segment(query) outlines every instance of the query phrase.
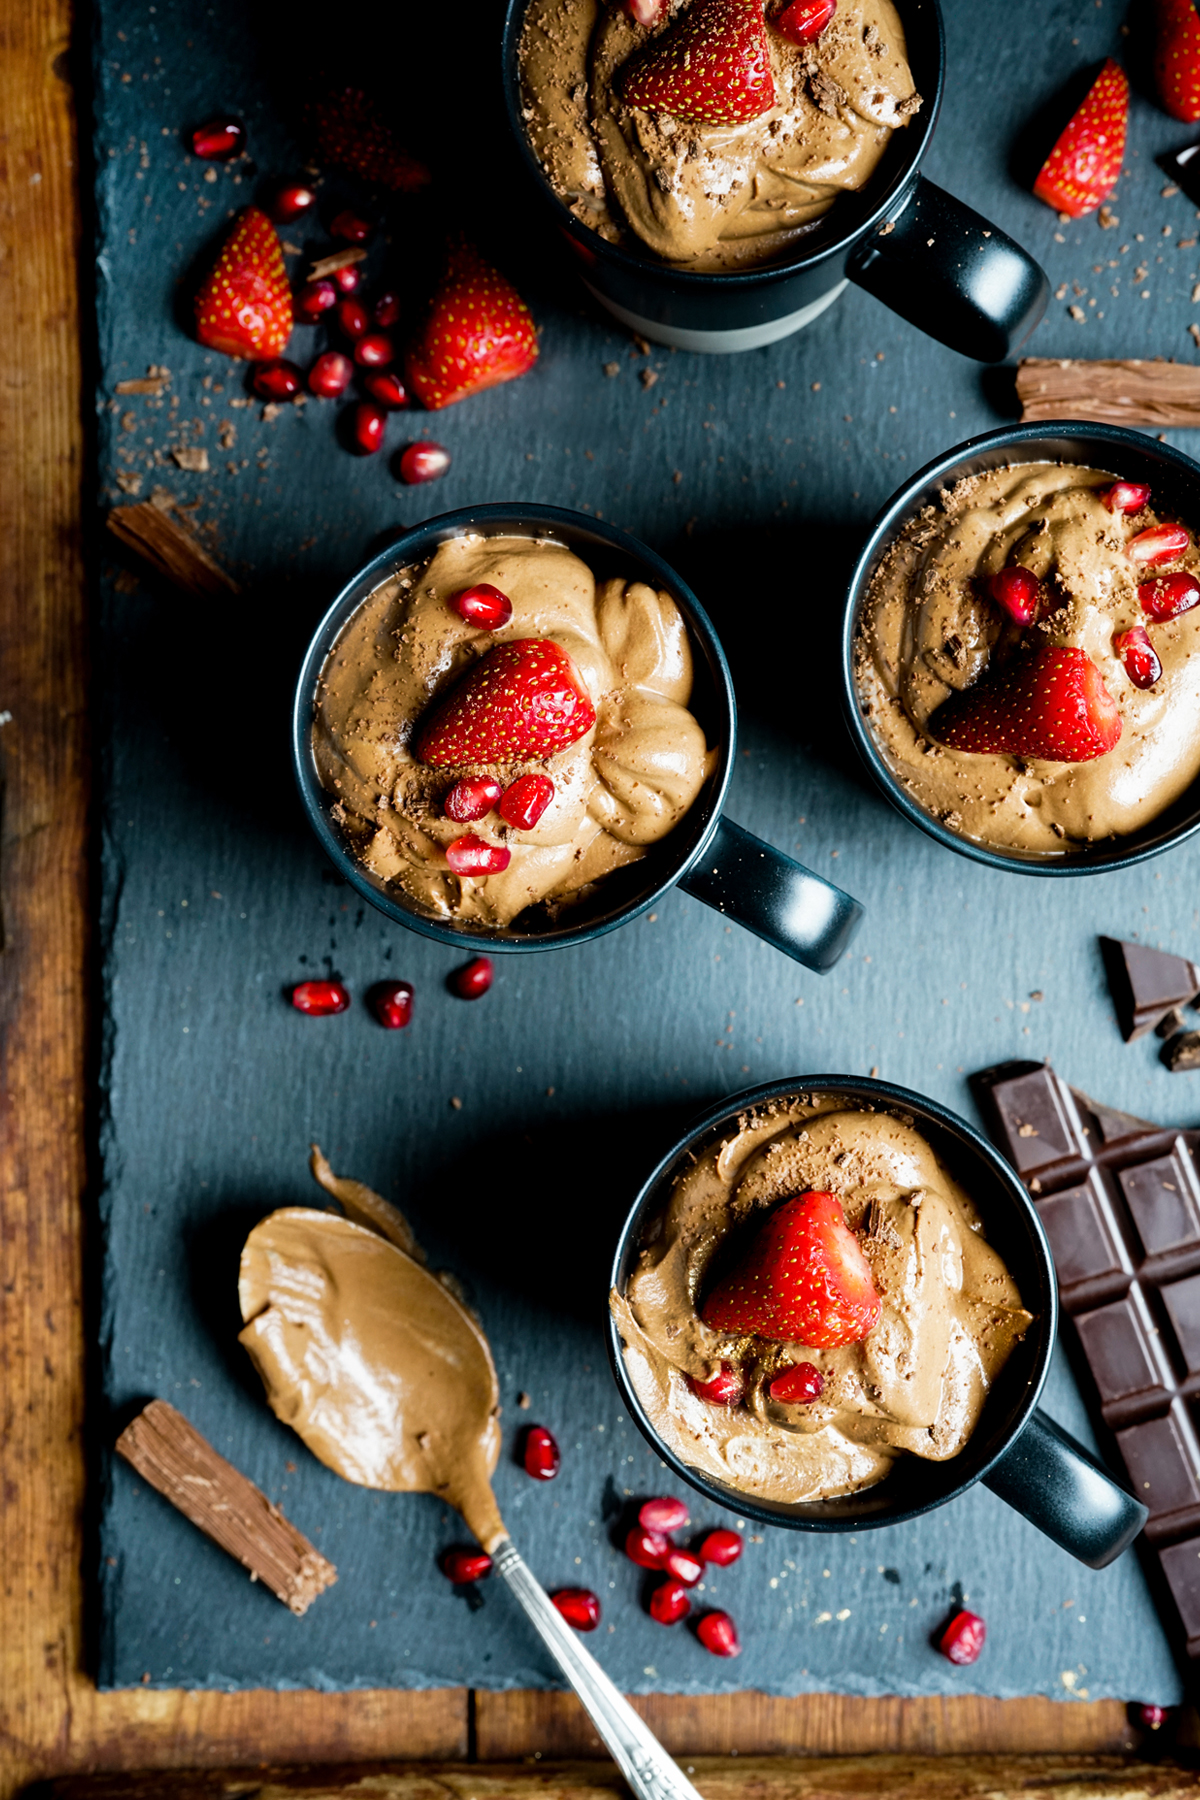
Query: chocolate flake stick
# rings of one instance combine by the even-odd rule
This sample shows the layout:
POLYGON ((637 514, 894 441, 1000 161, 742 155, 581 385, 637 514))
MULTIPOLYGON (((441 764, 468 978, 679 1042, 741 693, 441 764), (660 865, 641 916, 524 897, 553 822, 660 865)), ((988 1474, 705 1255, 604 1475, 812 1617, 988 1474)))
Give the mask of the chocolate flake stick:
POLYGON ((107 528, 117 537, 175 585, 197 597, 222 596, 240 593, 240 587, 208 553, 190 531, 169 515, 168 511, 151 500, 113 509, 107 516, 107 528))
POLYGON ((121 1434, 115 1448, 159 1492, 215 1542, 250 1570, 252 1580, 262 1580, 295 1616, 302 1616, 314 1599, 337 1580, 336 1570, 254 1484, 227 1462, 177 1410, 162 1400, 152 1400, 121 1434))
POLYGON ((1066 418, 1129 425, 1200 427, 1200 366, 1164 361, 1122 360, 1087 361, 1027 358, 1018 363, 1015 389, 1022 406, 1021 422, 1066 418))

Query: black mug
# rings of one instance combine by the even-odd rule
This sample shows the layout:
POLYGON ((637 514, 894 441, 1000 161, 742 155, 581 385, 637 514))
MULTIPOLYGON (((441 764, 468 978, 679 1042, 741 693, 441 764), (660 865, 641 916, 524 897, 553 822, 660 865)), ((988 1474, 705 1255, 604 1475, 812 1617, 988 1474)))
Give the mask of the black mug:
POLYGON ((736 707, 729 667, 715 630, 691 590, 661 557, 617 527, 562 509, 511 502, 464 508, 420 524, 383 550, 352 578, 330 606, 309 644, 296 686, 292 723, 293 765, 306 818, 342 876, 359 894, 393 920, 436 940, 474 951, 537 951, 588 941, 645 912, 675 884, 810 968, 824 973, 840 959, 858 926, 864 909, 852 897, 729 820, 721 813, 736 754, 736 707), (428 558, 442 542, 467 533, 549 539, 575 552, 600 579, 610 575, 643 581, 670 594, 688 626, 696 667, 691 709, 718 752, 717 767, 684 819, 642 859, 605 877, 592 896, 572 906, 564 917, 522 928, 518 921, 505 928, 450 923, 421 909, 371 874, 349 849, 331 816, 332 799, 319 782, 311 741, 315 694, 321 670, 348 621, 374 590, 398 569, 428 558))
POLYGON ((711 1108, 659 1163, 638 1194, 617 1243, 610 1287, 623 1294, 644 1242, 656 1228, 675 1182, 711 1144, 737 1128, 738 1115, 765 1102, 819 1094, 906 1115, 978 1206, 987 1240, 1009 1267, 1033 1321, 992 1387, 974 1432, 958 1455, 941 1463, 903 1454, 882 1482, 857 1494, 817 1502, 791 1503, 760 1500, 701 1473, 679 1458, 654 1431, 626 1370, 619 1330, 610 1313, 607 1340, 613 1371, 630 1413, 661 1459, 707 1498, 759 1523, 815 1532, 849 1532, 909 1522, 958 1497, 980 1480, 1074 1557, 1094 1568, 1105 1567, 1127 1548, 1148 1518, 1147 1509, 1125 1491, 1094 1457, 1037 1408, 1057 1334, 1058 1308, 1056 1278, 1048 1241, 1032 1200, 1008 1164, 978 1132, 951 1111, 909 1090, 882 1081, 838 1075, 800 1076, 742 1091, 711 1108))
POLYGON ((760 347, 800 330, 833 303, 851 280, 908 321, 957 352, 984 362, 1002 361, 1031 333, 1046 309, 1050 286, 1042 269, 1013 239, 918 173, 939 113, 945 85, 945 38, 939 0, 899 0, 910 66, 923 106, 904 128, 894 131, 879 165, 862 190, 844 193, 794 248, 772 264, 731 273, 689 272, 610 243, 573 216, 554 193, 525 132, 518 51, 528 0, 508 0, 503 41, 503 83, 508 120, 521 156, 554 216, 584 282, 599 301, 625 325, 652 340, 692 351, 729 352, 760 347))

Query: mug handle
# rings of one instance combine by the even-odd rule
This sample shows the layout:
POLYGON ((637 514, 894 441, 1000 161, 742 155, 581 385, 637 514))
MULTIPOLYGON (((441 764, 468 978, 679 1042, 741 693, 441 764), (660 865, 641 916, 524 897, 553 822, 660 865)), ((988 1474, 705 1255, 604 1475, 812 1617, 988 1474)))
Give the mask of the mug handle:
POLYGON ((1149 1517, 1147 1508, 1125 1491, 1095 1458, 1042 1411, 1037 1408, 1011 1447, 983 1478, 984 1484, 1061 1547, 1092 1568, 1103 1568, 1125 1552, 1149 1517))
POLYGON ((983 362, 1000 362, 1030 334, 1045 312, 1050 292, 1046 273, 1017 243, 975 211, 920 175, 910 188, 903 209, 869 235, 852 254, 845 267, 848 277, 911 323, 959 353, 983 362))
POLYGON ((682 889, 808 967, 824 974, 845 952, 863 916, 863 907, 852 897, 724 817, 708 847, 677 883, 682 889))

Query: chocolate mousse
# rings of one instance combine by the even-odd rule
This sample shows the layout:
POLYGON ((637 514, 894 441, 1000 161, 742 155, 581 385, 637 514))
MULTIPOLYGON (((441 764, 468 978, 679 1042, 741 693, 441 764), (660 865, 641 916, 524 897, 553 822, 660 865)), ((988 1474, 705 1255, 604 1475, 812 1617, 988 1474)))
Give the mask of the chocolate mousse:
POLYGON ((910 1121, 886 1111, 862 1109, 835 1094, 799 1095, 748 1110, 677 1179, 660 1220, 647 1239, 625 1293, 610 1296, 628 1375, 654 1429, 676 1455, 703 1474, 756 1498, 796 1504, 851 1494, 882 1481, 902 1454, 943 1461, 961 1452, 979 1419, 988 1391, 1032 1319, 1005 1264, 985 1240, 975 1205, 910 1121), (773 1251, 790 1231, 789 1253, 772 1263, 773 1251), (799 1325, 805 1337, 778 1335, 799 1325))
POLYGON ((501 928, 537 905, 548 915, 590 893, 595 882, 642 857, 681 822, 717 766, 717 754, 688 708, 693 678, 689 631, 671 595, 637 580, 597 578, 579 557, 553 540, 464 534, 445 541, 427 562, 399 570, 366 599, 337 640, 319 677, 312 742, 319 779, 334 800, 332 816, 369 874, 432 917, 501 928))
POLYGON ((930 816, 966 838, 1024 856, 1060 857, 1139 830, 1176 801, 1200 774, 1200 556, 1186 527, 1161 519, 1149 488, 1073 464, 1024 463, 965 478, 907 522, 875 571, 861 614, 855 650, 855 674, 862 711, 886 763, 903 788, 930 816))
POLYGON ((628 0, 530 0, 519 51, 525 116, 530 144, 555 192, 577 219, 610 240, 688 269, 721 272, 770 262, 787 252, 845 192, 868 182, 894 130, 905 126, 921 105, 907 62, 903 28, 891 0, 840 0, 829 23, 820 23, 831 8, 796 0, 763 14, 761 0, 628 0))

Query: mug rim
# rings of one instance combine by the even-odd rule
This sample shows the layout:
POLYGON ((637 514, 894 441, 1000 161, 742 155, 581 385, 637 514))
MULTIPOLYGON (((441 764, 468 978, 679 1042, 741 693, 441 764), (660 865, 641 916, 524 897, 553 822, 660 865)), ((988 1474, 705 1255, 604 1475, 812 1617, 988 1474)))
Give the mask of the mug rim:
POLYGON ((561 948, 598 938, 648 910, 673 888, 709 847, 720 825, 736 756, 737 714, 731 674, 722 644, 707 614, 690 588, 662 556, 618 526, 569 509, 523 502, 495 502, 453 509, 403 531, 344 582, 310 636, 296 681, 291 712, 291 761, 302 807, 309 825, 335 868, 357 893, 393 921, 432 939, 481 954, 518 954, 561 948), (433 552, 440 544, 475 530, 486 536, 539 536, 584 538, 629 557, 640 580, 647 570, 679 606, 695 647, 706 655, 716 703, 723 716, 719 760, 707 800, 699 795, 689 812, 706 805, 710 814, 700 835, 654 887, 607 916, 579 925, 506 937, 494 928, 467 931, 412 909, 373 881, 340 838, 329 818, 329 798, 318 777, 310 745, 317 683, 328 656, 353 616, 394 569, 433 552))
MULTIPOLYGON (((1174 814, 1192 793, 1194 813, 1163 829, 1158 823, 1162 813, 1122 839, 1107 840, 1099 847, 1064 853, 1061 859, 1007 850, 957 834, 913 800, 892 771, 861 710, 854 668, 854 648, 859 616, 878 558, 922 504, 924 493, 936 483, 948 484, 978 471, 967 465, 1010 446, 1044 443, 1048 462, 1083 461, 1072 445, 1087 443, 1121 449, 1171 469, 1178 477, 1196 483, 1200 502, 1200 463, 1174 447, 1126 426, 1082 420, 1054 419, 1007 425, 965 440, 930 460, 892 494, 873 520, 847 585, 842 624, 841 659, 843 717, 860 758, 882 794, 908 821, 944 847, 996 870, 1044 878, 1074 878, 1134 867, 1186 841, 1200 829, 1200 776, 1163 813, 1174 814)), ((980 468, 1005 466, 1001 462, 981 463, 980 468)), ((1092 455, 1091 466, 1104 466, 1092 455)))
MULTIPOLYGON (((1059 1304, 1055 1269, 1046 1232, 1033 1201, 1013 1169, 981 1132, 954 1111, 915 1091, 876 1078, 834 1074, 793 1076, 738 1091, 708 1108, 669 1149, 640 1187, 622 1226, 613 1255, 606 1298, 606 1346, 614 1378, 633 1419, 657 1456, 677 1475, 712 1501, 757 1523, 810 1532, 850 1533, 905 1524, 956 1500, 983 1479, 1007 1456, 1036 1409, 1046 1382, 1057 1337, 1059 1304), (700 1141, 753 1105, 803 1094, 832 1094, 884 1103, 888 1109, 903 1108, 927 1119, 980 1158, 1006 1191, 1029 1228, 1038 1259, 1037 1282, 1047 1301, 1029 1329, 1039 1333, 1032 1373, 1002 1432, 1002 1443, 947 1493, 898 1510, 824 1519, 812 1512, 787 1512, 787 1502, 763 1502, 694 1468, 673 1451, 652 1426, 625 1367, 620 1330, 608 1304, 607 1294, 624 1291, 641 1227, 652 1210, 665 1204, 664 1185, 700 1141)), ((875 1496, 888 1476, 861 1493, 875 1496)), ((792 1506, 816 1508, 820 1502, 794 1502, 792 1506)))
MULTIPOLYGON (((940 115, 946 76, 946 35, 940 0, 899 0, 902 6, 928 9, 937 43, 935 78, 932 97, 923 95, 919 129, 910 140, 911 146, 866 216, 812 253, 742 270, 715 272, 681 270, 648 252, 640 256, 601 237, 573 215, 555 191, 527 136, 521 117, 519 51, 520 32, 531 0, 507 0, 501 43, 501 75, 506 117, 520 154, 544 199, 552 206, 568 238, 600 261, 608 261, 631 276, 646 277, 647 271, 690 292, 750 292, 759 287, 768 287, 842 254, 884 222, 917 176, 940 115)), ((863 194, 871 184, 870 180, 856 193, 863 194)))

